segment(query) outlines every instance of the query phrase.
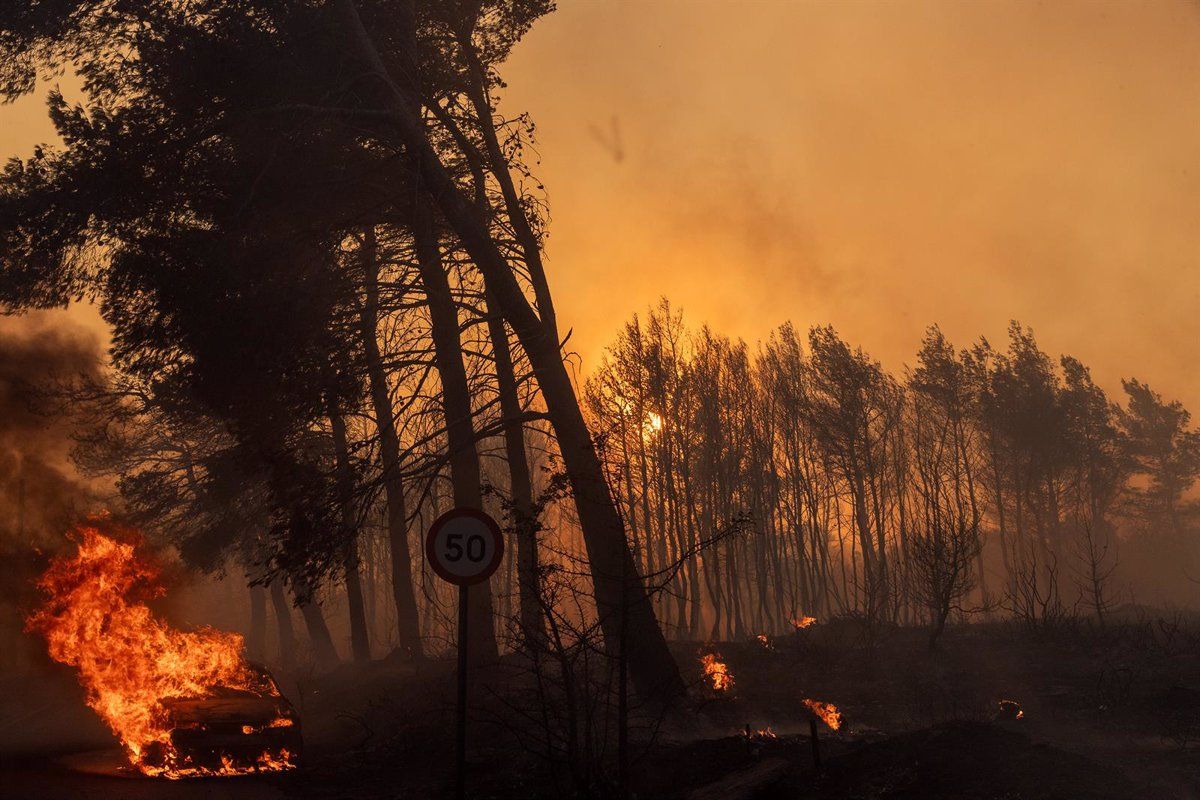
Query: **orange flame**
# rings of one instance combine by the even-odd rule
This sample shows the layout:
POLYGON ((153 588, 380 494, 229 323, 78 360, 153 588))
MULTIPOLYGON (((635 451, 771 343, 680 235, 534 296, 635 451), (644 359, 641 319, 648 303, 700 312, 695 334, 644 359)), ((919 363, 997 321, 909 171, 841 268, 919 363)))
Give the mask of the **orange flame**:
POLYGON ((226 777, 258 772, 277 772, 295 768, 293 756, 285 747, 274 753, 266 751, 259 755, 253 766, 247 767, 237 764, 231 756, 221 756, 221 767, 211 768, 191 765, 181 769, 145 773, 174 779, 188 777, 226 777))
POLYGON ((723 693, 731 691, 735 684, 733 675, 729 670, 726 664, 722 661, 719 653, 703 654, 700 661, 705 675, 709 680, 712 688, 715 692, 723 693))
POLYGON ((774 646, 767 635, 761 633, 756 635, 755 640, 764 650, 774 650, 774 646))
POLYGON ((45 636, 52 659, 76 667, 89 704, 120 739, 132 764, 143 773, 173 778, 292 768, 294 756, 285 749, 263 753, 252 767, 235 766, 231 757, 223 757, 220 769, 196 766, 176 749, 171 737, 172 726, 162 701, 171 698, 204 698, 220 687, 279 696, 273 682, 250 667, 241 656, 242 636, 206 628, 191 632, 177 631, 155 616, 141 600, 162 595, 157 566, 135 553, 135 545, 114 540, 93 527, 80 527, 77 554, 55 558, 37 584, 48 595, 44 605, 27 619, 28 628, 45 636))
POLYGON ((816 617, 806 616, 798 617, 793 617, 790 622, 796 630, 800 630, 808 628, 817 623, 816 617))
POLYGON ((817 718, 831 729, 835 731, 839 730, 843 723, 843 719, 842 714, 836 706, 830 703, 809 699, 803 700, 804 706, 817 718))
POLYGON ((743 734, 747 740, 751 741, 769 739, 778 739, 777 734, 773 731, 769 725, 765 728, 756 730, 752 730, 747 723, 743 731, 743 734))

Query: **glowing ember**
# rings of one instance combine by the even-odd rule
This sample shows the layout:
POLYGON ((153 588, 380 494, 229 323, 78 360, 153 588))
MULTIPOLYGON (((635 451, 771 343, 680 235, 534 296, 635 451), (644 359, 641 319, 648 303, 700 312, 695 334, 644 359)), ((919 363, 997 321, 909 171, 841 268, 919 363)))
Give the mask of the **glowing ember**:
POLYGON ((755 641, 765 650, 769 651, 774 650, 774 646, 766 634, 759 634, 755 637, 755 641))
MULTIPOLYGON (((38 584, 48 597, 43 606, 28 618, 28 628, 45 636, 51 658, 77 668, 88 702, 120 739, 132 764, 144 774, 172 778, 284 770, 294 766, 294 751, 267 747, 259 755, 217 754, 209 764, 198 763, 179 749, 172 735, 178 726, 190 734, 203 733, 208 729, 201 721, 177 726, 177 710, 216 697, 251 698, 272 708, 286 706, 272 680, 241 658, 242 636, 205 628, 191 632, 177 631, 155 616, 143 601, 163 594, 156 566, 135 552, 135 545, 111 538, 93 526, 80 528, 77 554, 55 558, 38 584)), ((277 717, 268 727, 287 727, 295 724, 278 710, 262 721, 277 717)), ((240 729, 246 734, 257 732, 248 724, 240 729)))
POLYGON ((798 630, 809 628, 817 622, 816 618, 809 616, 803 616, 801 617, 793 617, 790 622, 795 629, 798 630))
POLYGON ((820 720, 832 730, 837 731, 842 726, 843 722, 842 714, 836 706, 830 703, 809 699, 804 699, 803 704, 814 716, 820 720))
POLYGON ((730 692, 734 687, 734 678, 727 666, 721 659, 720 654, 715 652, 702 655, 700 661, 705 676, 710 682, 711 687, 715 692, 722 693, 730 692))
POLYGON ((742 733, 748 740, 752 741, 770 739, 778 739, 777 734, 768 725, 765 729, 754 730, 753 731, 747 723, 742 733))
POLYGON ((1018 702, 1011 700, 1000 700, 998 703, 998 709, 996 718, 1002 720, 1016 720, 1023 719, 1025 715, 1021 706, 1018 702))

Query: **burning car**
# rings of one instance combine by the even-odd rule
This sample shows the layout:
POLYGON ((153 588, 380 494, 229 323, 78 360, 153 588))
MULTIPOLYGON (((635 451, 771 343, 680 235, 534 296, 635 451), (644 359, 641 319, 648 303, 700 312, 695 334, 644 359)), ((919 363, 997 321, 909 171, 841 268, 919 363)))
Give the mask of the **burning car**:
POLYGON ((90 707, 97 712, 121 742, 131 766, 146 775, 169 778, 216 776, 282 771, 294 767, 300 753, 300 728, 297 714, 266 670, 244 659, 242 636, 209 628, 184 631, 172 627, 153 613, 144 600, 163 595, 159 566, 139 550, 140 538, 126 530, 120 539, 94 525, 81 527, 76 536, 78 552, 54 558, 39 583, 47 599, 28 619, 28 628, 46 636, 50 657, 77 668, 90 707))
POLYGON ((167 698, 161 702, 169 732, 168 742, 156 742, 149 747, 143 761, 143 770, 172 777, 225 775, 284 770, 297 765, 302 749, 300 720, 293 706, 279 691, 273 679, 265 670, 252 666, 261 687, 254 690, 216 687, 205 697, 167 698))

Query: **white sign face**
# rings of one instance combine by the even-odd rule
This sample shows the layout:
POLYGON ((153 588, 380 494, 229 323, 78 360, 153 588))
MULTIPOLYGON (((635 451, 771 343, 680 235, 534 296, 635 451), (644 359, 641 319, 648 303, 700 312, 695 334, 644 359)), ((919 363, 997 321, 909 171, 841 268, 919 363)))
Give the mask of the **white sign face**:
POLYGON ((499 565, 503 551, 503 538, 496 523, 487 515, 472 509, 458 509, 441 516, 431 527, 426 540, 426 556, 435 572, 446 581, 460 585, 470 584, 482 581, 491 575, 499 565))

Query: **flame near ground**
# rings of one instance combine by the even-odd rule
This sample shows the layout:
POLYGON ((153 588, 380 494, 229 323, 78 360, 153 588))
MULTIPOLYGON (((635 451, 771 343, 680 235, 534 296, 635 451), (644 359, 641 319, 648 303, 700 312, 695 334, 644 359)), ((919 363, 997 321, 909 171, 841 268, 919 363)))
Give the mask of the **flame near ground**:
POLYGON ((812 699, 803 699, 803 704, 814 717, 822 722, 832 730, 837 731, 843 726, 843 715, 836 705, 829 703, 812 699))
POLYGON ((703 672, 712 690, 719 694, 731 693, 735 685, 734 676, 718 652, 702 653, 700 661, 703 672))
POLYGON ((172 778, 285 770, 294 765, 288 751, 264 752, 256 764, 244 767, 224 758, 220 767, 198 766, 178 751, 171 737, 171 726, 163 701, 170 698, 207 698, 218 687, 277 695, 277 690, 242 658, 242 636, 210 629, 178 631, 156 617, 143 601, 163 594, 157 566, 137 553, 135 545, 113 539, 92 526, 78 530, 78 552, 54 559, 38 584, 48 599, 27 621, 28 629, 46 637, 51 658, 77 668, 90 707, 97 712, 119 738, 133 766, 145 774, 172 778))

